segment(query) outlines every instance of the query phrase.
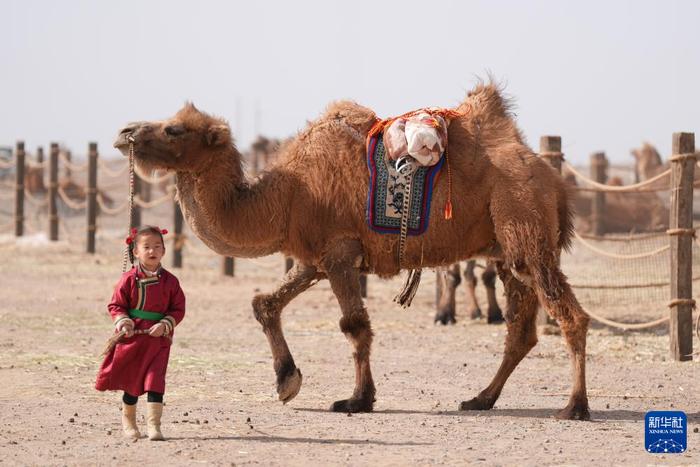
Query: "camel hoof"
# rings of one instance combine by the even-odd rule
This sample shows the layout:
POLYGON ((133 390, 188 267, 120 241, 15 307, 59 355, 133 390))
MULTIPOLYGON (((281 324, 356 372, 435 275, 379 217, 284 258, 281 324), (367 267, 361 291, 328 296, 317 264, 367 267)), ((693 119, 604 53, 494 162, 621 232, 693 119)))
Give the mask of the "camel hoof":
POLYGON ((299 369, 295 367, 295 370, 280 383, 278 384, 277 389, 279 400, 285 404, 293 399, 299 393, 303 378, 299 369))
POLYGON ((330 409, 333 412, 351 413, 366 412, 373 412, 373 399, 363 399, 351 398, 344 400, 340 400, 333 403, 330 409))
POLYGON ((459 409, 460 411, 479 410, 489 410, 493 408, 494 403, 488 401, 482 398, 476 397, 468 401, 464 401, 460 403, 459 409))
POLYGON ((444 311, 439 311, 435 316, 434 323, 440 323, 444 325, 452 324, 456 323, 454 312, 444 311))
POLYGON ((487 318, 487 324, 499 324, 505 321, 501 310, 498 306, 494 308, 489 308, 487 318))
POLYGON ((557 413, 556 418, 562 420, 575 420, 590 421, 591 417, 587 403, 579 404, 575 404, 569 403, 565 408, 561 410, 557 413))
POLYGON ((471 311, 470 315, 470 319, 474 320, 481 319, 483 315, 481 309, 478 307, 477 307, 471 311))

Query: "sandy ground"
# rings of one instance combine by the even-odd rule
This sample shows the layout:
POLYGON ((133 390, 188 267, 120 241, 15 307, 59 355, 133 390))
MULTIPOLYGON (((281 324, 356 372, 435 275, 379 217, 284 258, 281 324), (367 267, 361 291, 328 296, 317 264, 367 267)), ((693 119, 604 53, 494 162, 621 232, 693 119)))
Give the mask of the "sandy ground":
MULTIPOLYGON (((120 241, 100 238, 98 255, 84 255, 83 234, 77 233, 73 241, 47 242, 42 234, 31 235, 18 242, 8 235, 0 236, 0 465, 191 465, 195 464, 236 465, 451 465, 480 464, 491 465, 700 464, 700 407, 698 364, 669 361, 668 338, 664 331, 623 334, 595 326, 589 333, 588 383, 593 422, 558 421, 552 415, 565 405, 570 387, 570 364, 562 337, 546 334, 513 374, 495 408, 487 412, 457 412, 459 402, 472 397, 490 381, 500 362, 506 328, 467 320, 462 289, 459 296, 458 324, 449 327, 433 326, 434 274, 427 274, 411 309, 404 311, 390 301, 401 286, 401 279, 385 281, 370 277, 368 305, 376 334, 372 361, 378 396, 374 413, 347 415, 327 411, 332 401, 350 396, 354 375, 350 346, 338 329, 339 308, 326 283, 321 283, 293 301, 282 317, 288 342, 305 379, 299 395, 286 406, 277 401, 269 346, 252 314, 250 302, 257 290, 271 291, 282 272, 283 258, 276 256, 254 260, 236 260, 236 278, 222 277, 219 258, 192 242, 185 253, 185 269, 175 270, 188 297, 187 317, 178 330, 170 362, 163 427, 168 442, 158 443, 141 440, 130 443, 121 437, 118 393, 99 393, 93 389, 100 350, 112 330, 105 307, 121 269, 120 241), (685 410, 689 420, 688 452, 681 455, 651 455, 644 451, 644 413, 653 410, 685 410)), ((570 275, 580 262, 574 257, 566 259, 570 275)), ((143 403, 138 417, 143 425, 143 403)))

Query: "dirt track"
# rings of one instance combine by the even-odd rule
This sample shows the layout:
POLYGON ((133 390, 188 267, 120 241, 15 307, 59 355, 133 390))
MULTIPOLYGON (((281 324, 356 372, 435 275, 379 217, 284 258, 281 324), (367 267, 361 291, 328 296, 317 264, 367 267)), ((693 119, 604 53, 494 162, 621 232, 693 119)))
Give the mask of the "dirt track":
POLYGON ((377 390, 376 413, 348 415, 327 412, 332 401, 350 396, 353 385, 352 351, 337 326, 340 311, 325 282, 293 301, 284 315, 285 334, 305 379, 299 396, 286 406, 277 401, 269 348, 249 305, 256 289, 270 290, 281 273, 282 257, 236 262, 236 279, 221 277, 219 261, 213 255, 187 256, 185 269, 176 272, 188 296, 188 313, 176 336, 169 369, 163 430, 169 442, 125 442, 120 434, 119 394, 95 392, 93 385, 98 363, 97 356, 111 330, 105 307, 121 268, 118 246, 103 247, 95 258, 82 254, 82 242, 49 244, 35 236, 16 244, 12 237, 1 235, 0 368, 0 464, 69 465, 112 464, 322 465, 541 464, 700 464, 700 434, 692 431, 700 425, 697 364, 668 362, 668 336, 655 333, 620 335, 598 327, 589 332, 588 383, 593 422, 566 422, 551 418, 565 404, 570 386, 570 365, 562 337, 546 335, 512 375, 493 411, 457 413, 458 402, 472 397, 489 382, 500 362, 506 327, 469 322, 461 311, 457 326, 432 326, 434 282, 429 274, 410 310, 403 311, 390 302, 402 283, 371 278, 368 304, 376 334, 372 361, 377 390), (684 409, 690 422, 688 452, 682 455, 651 455, 644 452, 643 417, 649 409, 684 409))

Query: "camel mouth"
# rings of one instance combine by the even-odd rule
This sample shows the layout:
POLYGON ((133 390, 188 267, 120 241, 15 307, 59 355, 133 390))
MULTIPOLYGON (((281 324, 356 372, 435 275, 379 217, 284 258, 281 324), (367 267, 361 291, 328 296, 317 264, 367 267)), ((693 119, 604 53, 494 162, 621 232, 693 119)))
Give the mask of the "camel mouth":
POLYGON ((113 147, 119 150, 123 155, 128 156, 128 150, 131 143, 136 143, 136 139, 137 133, 141 134, 144 129, 150 129, 151 125, 146 122, 131 122, 121 129, 113 143, 113 147))
POLYGON ((119 150, 123 155, 128 156, 129 148, 131 144, 135 144, 136 140, 133 133, 134 133, 135 129, 133 126, 127 126, 120 131, 113 143, 113 147, 119 150))
POLYGON ((127 135, 120 133, 115 140, 113 144, 113 147, 121 152, 124 156, 128 156, 129 142, 127 139, 127 135))

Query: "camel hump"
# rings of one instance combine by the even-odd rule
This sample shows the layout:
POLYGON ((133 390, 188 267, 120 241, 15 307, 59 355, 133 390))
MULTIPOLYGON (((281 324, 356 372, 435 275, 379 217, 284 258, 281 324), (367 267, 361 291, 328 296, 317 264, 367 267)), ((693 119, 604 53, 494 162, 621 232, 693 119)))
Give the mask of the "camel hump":
POLYGON ((353 101, 345 100, 333 102, 329 104, 326 110, 317 123, 322 123, 333 120, 339 120, 351 126, 365 135, 377 119, 376 115, 372 110, 353 101))
POLYGON ((458 119, 463 127, 477 136, 482 147, 497 146, 508 140, 515 141, 524 144, 522 136, 516 125, 513 117, 511 100, 504 96, 499 85, 491 83, 479 83, 473 90, 469 92, 465 100, 458 106, 457 111, 465 114, 458 119))
POLYGON ((466 98, 458 108, 458 110, 482 119, 495 118, 511 118, 511 111, 512 105, 511 101, 504 96, 501 87, 493 82, 485 83, 481 82, 475 88, 469 91, 466 98))

